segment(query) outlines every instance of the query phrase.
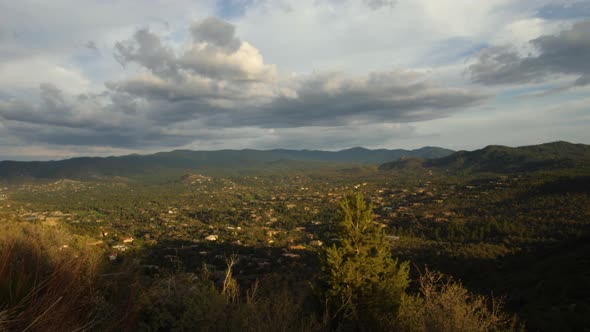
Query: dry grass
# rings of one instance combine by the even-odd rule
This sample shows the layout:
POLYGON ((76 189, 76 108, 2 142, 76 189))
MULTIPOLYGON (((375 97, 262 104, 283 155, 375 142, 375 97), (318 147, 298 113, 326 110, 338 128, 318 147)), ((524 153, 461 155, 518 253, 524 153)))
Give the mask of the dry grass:
POLYGON ((88 248, 83 240, 72 236, 63 228, 12 222, 4 222, 0 230, 0 311, 0 329, 27 331, 70 331, 90 328, 97 320, 97 314, 104 302, 94 287, 94 281, 101 258, 99 253, 88 248))
POLYGON ((403 331, 469 332, 506 331, 516 330, 515 321, 502 310, 502 300, 471 293, 459 282, 450 277, 438 272, 427 271, 419 278, 420 294, 416 296, 404 295, 402 306, 398 318, 399 329, 403 331))
POLYGON ((240 293, 238 282, 233 278, 233 274, 232 267, 236 264, 237 260, 237 255, 233 255, 226 259, 226 264, 227 266, 221 292, 230 302, 234 303, 238 302, 240 293))

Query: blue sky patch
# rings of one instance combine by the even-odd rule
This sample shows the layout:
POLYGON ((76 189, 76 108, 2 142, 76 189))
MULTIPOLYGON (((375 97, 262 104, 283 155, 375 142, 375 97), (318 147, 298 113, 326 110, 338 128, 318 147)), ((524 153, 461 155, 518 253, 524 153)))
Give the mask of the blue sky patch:
POLYGON ((222 18, 229 19, 240 17, 244 15, 246 11, 247 7, 251 6, 254 2, 254 0, 217 0, 216 4, 215 9, 217 16, 222 18))

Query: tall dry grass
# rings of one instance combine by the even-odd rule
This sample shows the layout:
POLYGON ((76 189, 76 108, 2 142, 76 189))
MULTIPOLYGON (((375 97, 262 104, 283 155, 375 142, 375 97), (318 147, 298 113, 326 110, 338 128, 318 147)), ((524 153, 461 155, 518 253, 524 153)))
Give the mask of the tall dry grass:
POLYGON ((103 298, 96 288, 94 281, 102 259, 99 251, 86 245, 84 239, 70 235, 65 228, 6 221, 0 227, 0 330, 31 331, 70 331, 90 329, 100 321, 100 313, 106 304, 103 298))
POLYGON ((521 331, 524 327, 518 323, 515 317, 512 317, 503 311, 503 303, 502 299, 474 294, 468 291, 462 284, 451 277, 438 272, 426 270, 419 278, 420 291, 418 295, 404 295, 400 312, 398 316, 397 329, 401 331, 432 332, 478 332, 501 331, 521 331))

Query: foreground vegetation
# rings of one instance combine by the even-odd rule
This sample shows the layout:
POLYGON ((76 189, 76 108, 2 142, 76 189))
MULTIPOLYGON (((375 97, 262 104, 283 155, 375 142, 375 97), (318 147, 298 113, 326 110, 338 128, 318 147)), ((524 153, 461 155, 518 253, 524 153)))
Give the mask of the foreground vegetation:
POLYGON ((150 331, 229 330, 273 331, 346 330, 370 331, 394 329, 404 331, 486 331, 515 328, 507 324, 511 321, 495 300, 471 294, 462 286, 441 274, 427 271, 419 279, 419 292, 415 294, 405 292, 410 282, 408 262, 401 263, 391 257, 390 240, 373 220, 372 207, 360 193, 343 198, 339 214, 335 244, 320 252, 323 269, 314 287, 317 294, 307 293, 304 286, 298 288, 302 293, 295 291, 282 281, 276 280, 261 289, 258 281, 244 292, 232 275, 237 256, 226 258, 226 268, 218 286, 205 265, 198 274, 177 271, 160 275, 149 281, 136 279, 134 285, 140 293, 128 292, 122 296, 112 290, 121 287, 99 280, 114 273, 100 273, 99 251, 80 244, 85 240, 69 235, 61 228, 10 222, 4 224, 1 241, 0 272, 2 310, 0 316, 0 327, 9 330, 53 331, 107 329, 137 329, 150 331))
POLYGON ((200 330, 304 331, 351 330, 451 331, 538 330, 582 331, 589 323, 589 260, 590 174, 578 169, 517 173, 472 173, 459 176, 436 170, 384 170, 351 166, 251 175, 188 173, 182 176, 165 173, 144 181, 128 178, 113 178, 90 181, 66 180, 34 180, 4 181, 0 187, 0 329, 20 331, 123 330, 169 331, 200 330))

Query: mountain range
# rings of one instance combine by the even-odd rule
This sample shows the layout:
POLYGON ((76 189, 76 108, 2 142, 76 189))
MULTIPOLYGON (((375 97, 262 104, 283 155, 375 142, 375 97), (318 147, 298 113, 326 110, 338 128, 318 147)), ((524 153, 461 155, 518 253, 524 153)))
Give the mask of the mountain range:
POLYGON ((170 172, 237 170, 248 171, 266 169, 276 169, 281 170, 339 164, 378 165, 381 171, 401 170, 410 171, 435 169, 453 172, 494 172, 501 173, 580 168, 590 168, 590 145, 576 144, 560 141, 530 146, 514 147, 491 145, 479 150, 455 152, 451 150, 437 147, 425 147, 413 150, 397 149, 393 150, 381 149, 373 150, 358 147, 339 151, 299 150, 276 149, 272 150, 228 150, 206 151, 177 150, 146 155, 137 154, 115 157, 83 157, 54 161, 0 161, 0 178, 30 177, 35 178, 88 178, 143 175, 170 172))
POLYGON ((205 151, 177 150, 146 155, 131 155, 115 157, 83 157, 54 161, 0 161, 0 178, 24 177, 45 178, 76 178, 110 176, 125 176, 149 173, 157 171, 178 170, 229 169, 242 168, 247 169, 277 166, 287 167, 305 164, 329 163, 370 164, 376 165, 406 157, 417 157, 426 159, 443 157, 452 154, 452 150, 435 147, 425 147, 413 150, 396 149, 392 150, 382 149, 372 150, 358 147, 339 151, 300 150, 277 149, 273 150, 229 150, 205 151))

